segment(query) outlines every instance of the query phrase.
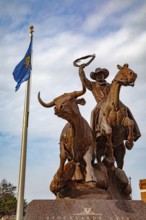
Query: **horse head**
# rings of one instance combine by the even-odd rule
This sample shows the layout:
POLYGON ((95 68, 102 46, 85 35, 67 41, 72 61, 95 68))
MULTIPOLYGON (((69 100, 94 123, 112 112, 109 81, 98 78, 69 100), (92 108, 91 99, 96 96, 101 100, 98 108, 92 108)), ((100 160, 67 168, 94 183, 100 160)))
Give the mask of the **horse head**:
POLYGON ((119 70, 119 71, 116 76, 114 80, 115 81, 119 82, 121 85, 128 86, 134 86, 135 81, 137 77, 137 75, 134 71, 130 69, 128 64, 124 64, 123 66, 117 65, 117 67, 119 70))

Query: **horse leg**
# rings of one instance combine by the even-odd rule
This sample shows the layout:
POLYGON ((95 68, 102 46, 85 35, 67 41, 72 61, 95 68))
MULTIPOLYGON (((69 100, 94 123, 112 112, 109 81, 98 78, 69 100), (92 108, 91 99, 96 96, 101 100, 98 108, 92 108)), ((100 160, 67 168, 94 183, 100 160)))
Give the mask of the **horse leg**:
POLYGON ((125 145, 128 150, 132 149, 133 145, 134 145, 133 141, 134 141, 133 131, 134 127, 134 121, 129 118, 130 117, 125 117, 122 124, 126 127, 128 127, 128 135, 127 140, 125 144, 125 145))
POLYGON ((123 143, 119 145, 114 148, 114 155, 117 165, 118 168, 122 169, 124 164, 124 158, 126 150, 125 147, 124 143, 123 143))
POLYGON ((108 166, 108 167, 112 167, 114 165, 115 159, 113 155, 113 149, 112 145, 113 147, 112 143, 111 139, 112 141, 112 136, 113 135, 109 134, 105 136, 107 137, 106 147, 105 154, 105 155, 103 160, 104 164, 108 166))
POLYGON ((103 129, 99 128, 105 132, 106 139, 107 137, 106 146, 105 156, 103 160, 103 161, 106 165, 111 167, 112 166, 114 165, 115 160, 113 155, 113 151, 112 136, 112 129, 108 123, 107 119, 105 118, 103 118, 102 123, 102 128, 103 129))
POLYGON ((103 136, 99 136, 96 140, 96 158, 98 163, 100 163, 103 156, 104 156, 106 147, 106 137, 102 135, 103 136))
POLYGON ((92 146, 89 146, 89 148, 84 155, 83 158, 86 164, 86 171, 85 180, 86 182, 93 181, 97 182, 96 176, 95 175, 94 170, 92 166, 92 161, 93 153, 92 146))

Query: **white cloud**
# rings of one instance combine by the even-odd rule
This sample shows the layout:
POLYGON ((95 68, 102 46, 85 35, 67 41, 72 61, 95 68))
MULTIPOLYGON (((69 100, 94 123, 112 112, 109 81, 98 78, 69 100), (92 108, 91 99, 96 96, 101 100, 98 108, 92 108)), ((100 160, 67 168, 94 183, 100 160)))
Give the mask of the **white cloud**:
MULTIPOLYGON (((116 18, 117 19, 119 13, 120 13, 125 9, 131 5, 131 1, 123 1, 125 2, 117 1, 104 1, 104 3, 99 6, 98 3, 94 9, 93 13, 88 16, 85 21, 83 25, 83 29, 87 31, 88 32, 93 32, 96 30, 98 31, 99 28, 104 28, 106 22, 106 26, 110 25, 111 20, 115 25, 114 17, 116 12, 117 15, 116 18)), ((119 16, 120 18, 120 15, 119 16)))

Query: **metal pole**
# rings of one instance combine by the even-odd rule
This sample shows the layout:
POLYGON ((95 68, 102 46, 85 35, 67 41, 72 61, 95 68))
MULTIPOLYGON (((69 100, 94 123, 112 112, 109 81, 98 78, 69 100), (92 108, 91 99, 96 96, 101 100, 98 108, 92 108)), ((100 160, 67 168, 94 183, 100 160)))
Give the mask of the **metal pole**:
MULTIPOLYGON (((24 106, 23 123, 22 132, 21 149, 20 165, 19 172, 19 177, 18 192, 17 205, 16 220, 22 220, 23 218, 23 210, 24 198, 25 180, 26 161, 27 147, 27 142, 28 126, 29 114, 29 110, 30 92, 30 78, 26 83, 26 88, 25 101, 24 106)), ((33 36, 32 34, 34 30, 33 31, 33 26, 30 26, 30 39, 31 41, 33 36)), ((30 76, 31 78, 31 73, 30 76)))

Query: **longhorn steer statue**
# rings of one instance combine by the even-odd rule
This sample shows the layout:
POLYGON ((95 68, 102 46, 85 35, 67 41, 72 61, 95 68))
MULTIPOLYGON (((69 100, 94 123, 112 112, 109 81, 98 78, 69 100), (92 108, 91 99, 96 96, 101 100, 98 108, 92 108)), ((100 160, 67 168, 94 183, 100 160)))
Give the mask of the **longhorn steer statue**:
POLYGON ((85 168, 85 181, 87 182, 92 181, 96 181, 96 178, 94 174, 94 170, 91 163, 93 159, 93 157, 96 147, 96 142, 92 131, 89 125, 85 119, 82 116, 79 110, 78 104, 84 105, 86 101, 82 98, 83 99, 78 99, 78 97, 84 94, 86 90, 84 86, 83 87, 81 91, 75 91, 70 93, 66 93, 56 98, 52 101, 49 103, 44 103, 40 97, 40 91, 38 94, 38 99, 41 105, 47 108, 53 107, 54 106, 55 113, 57 116, 67 120, 68 122, 63 129, 62 132, 60 139, 60 165, 58 170, 56 174, 58 181, 58 183, 62 181, 64 173, 64 168, 65 162, 68 158, 72 160, 76 163, 80 162, 81 164, 84 160, 85 168))

